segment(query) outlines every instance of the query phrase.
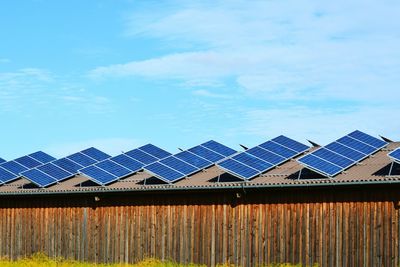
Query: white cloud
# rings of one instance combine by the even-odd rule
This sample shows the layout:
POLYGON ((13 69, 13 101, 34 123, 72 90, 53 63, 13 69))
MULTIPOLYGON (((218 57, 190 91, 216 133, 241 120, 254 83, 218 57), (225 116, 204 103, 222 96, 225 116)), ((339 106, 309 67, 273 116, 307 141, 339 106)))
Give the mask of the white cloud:
POLYGON ((211 81, 215 84, 223 84, 226 79, 234 79, 247 96, 258 98, 294 100, 305 99, 361 99, 370 101, 385 100, 389 94, 394 98, 400 97, 398 88, 400 67, 400 32, 396 22, 400 9, 400 4, 396 1, 366 1, 323 3, 316 1, 288 1, 243 1, 227 2, 223 1, 199 4, 182 4, 171 9, 133 14, 127 24, 127 34, 133 38, 146 37, 156 38, 170 45, 192 47, 191 51, 179 52, 149 59, 99 67, 92 70, 90 76, 96 78, 139 76, 154 79, 179 80, 185 84, 196 88, 196 81, 211 81))
POLYGON ((140 140, 125 138, 107 138, 103 139, 96 139, 60 144, 55 144, 48 147, 43 150, 58 158, 63 157, 93 146, 111 155, 116 155, 124 151, 125 152, 144 144, 140 140))

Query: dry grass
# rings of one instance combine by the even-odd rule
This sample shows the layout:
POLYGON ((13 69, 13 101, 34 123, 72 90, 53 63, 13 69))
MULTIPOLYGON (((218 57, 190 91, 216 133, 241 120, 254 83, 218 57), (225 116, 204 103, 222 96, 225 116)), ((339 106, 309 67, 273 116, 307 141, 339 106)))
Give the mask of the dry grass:
MULTIPOLYGON (((51 259, 44 254, 38 253, 30 257, 14 261, 12 261, 5 259, 0 259, 0 266, 3 267, 181 267, 185 266, 192 267, 205 267, 206 265, 189 264, 187 265, 180 264, 170 261, 162 261, 155 259, 147 259, 138 263, 134 264, 98 264, 68 260, 61 258, 55 259, 51 259)), ((265 267, 291 267, 300 266, 302 265, 280 264, 273 264, 265 267)), ((228 264, 218 265, 218 267, 233 267, 236 265, 228 264)))

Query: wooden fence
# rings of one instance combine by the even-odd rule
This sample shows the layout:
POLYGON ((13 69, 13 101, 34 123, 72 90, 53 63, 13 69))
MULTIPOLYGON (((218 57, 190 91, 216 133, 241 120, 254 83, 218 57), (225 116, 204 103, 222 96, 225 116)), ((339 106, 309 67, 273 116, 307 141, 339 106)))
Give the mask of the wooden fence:
POLYGON ((212 266, 218 263, 230 263, 243 266, 253 266, 281 262, 300 263, 307 266, 317 262, 320 266, 399 266, 399 242, 400 226, 399 219, 398 186, 390 188, 376 187, 321 189, 304 189, 266 190, 239 192, 170 193, 95 195, 23 197, 0 197, 0 255, 14 259, 41 251, 52 257, 62 257, 94 262, 135 262, 147 257, 170 259, 184 263, 202 263, 212 266))

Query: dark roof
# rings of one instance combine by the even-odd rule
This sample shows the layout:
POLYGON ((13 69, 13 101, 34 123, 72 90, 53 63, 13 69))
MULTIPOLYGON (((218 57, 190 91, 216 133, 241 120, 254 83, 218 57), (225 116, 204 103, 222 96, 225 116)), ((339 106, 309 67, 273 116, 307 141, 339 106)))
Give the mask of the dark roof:
POLYGON ((373 184, 400 183, 400 171, 395 169, 390 177, 388 177, 391 161, 386 154, 400 146, 400 142, 392 142, 385 148, 331 179, 322 177, 303 168, 302 177, 298 180, 298 175, 302 167, 295 159, 289 161, 249 181, 244 182, 224 172, 216 166, 211 167, 173 184, 166 184, 159 181, 155 184, 153 179, 147 179, 147 184, 143 184, 143 180, 152 176, 145 172, 140 172, 125 178, 107 186, 98 186, 88 180, 85 176, 79 175, 55 185, 45 188, 38 188, 34 186, 27 180, 23 178, 17 180, 11 183, 0 186, 0 195, 59 194, 113 192, 176 190, 217 190, 241 188, 261 188, 284 187, 319 186, 349 185, 360 184, 373 184), (216 180, 220 177, 219 182, 216 180))

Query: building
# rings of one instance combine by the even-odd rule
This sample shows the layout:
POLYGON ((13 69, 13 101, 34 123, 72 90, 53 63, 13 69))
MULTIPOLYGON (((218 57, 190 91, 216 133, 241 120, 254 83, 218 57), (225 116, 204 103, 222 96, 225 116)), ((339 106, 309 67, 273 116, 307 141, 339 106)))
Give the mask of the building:
POLYGON ((243 181, 214 166, 171 184, 161 182, 148 173, 141 171, 106 186, 100 186, 90 182, 86 176, 78 175, 54 185, 39 189, 23 177, 0 187, 0 257, 18 258, 40 251, 52 257, 58 256, 94 262, 135 262, 147 257, 170 259, 180 262, 204 263, 210 266, 227 262, 243 266, 255 266, 269 263, 286 262, 310 265, 317 263, 321 266, 398 266, 400 262, 400 193, 400 166, 393 163, 387 154, 400 146, 399 142, 390 142, 386 147, 332 178, 324 178, 304 168, 294 158, 248 181, 243 181))

